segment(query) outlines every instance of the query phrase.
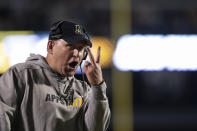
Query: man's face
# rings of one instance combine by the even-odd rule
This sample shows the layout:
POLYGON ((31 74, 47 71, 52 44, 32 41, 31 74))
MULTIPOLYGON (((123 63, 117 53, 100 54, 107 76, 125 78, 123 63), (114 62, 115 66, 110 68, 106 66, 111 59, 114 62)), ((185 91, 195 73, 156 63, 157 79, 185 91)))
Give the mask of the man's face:
POLYGON ((54 66, 53 69, 57 72, 63 76, 73 76, 75 73, 83 58, 83 56, 85 48, 84 44, 80 42, 72 44, 68 44, 67 42, 62 39, 56 41, 52 41, 55 42, 53 48, 52 55, 53 63, 54 61, 53 66, 54 66))

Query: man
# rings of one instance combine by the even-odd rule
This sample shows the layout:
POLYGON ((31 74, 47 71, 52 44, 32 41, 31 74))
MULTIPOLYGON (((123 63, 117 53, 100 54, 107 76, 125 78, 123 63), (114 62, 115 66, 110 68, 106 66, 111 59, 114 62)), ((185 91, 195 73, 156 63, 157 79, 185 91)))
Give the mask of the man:
POLYGON ((100 64, 100 46, 95 59, 90 49, 92 44, 86 32, 80 25, 66 21, 55 22, 51 28, 47 48, 48 52, 46 58, 39 55, 31 55, 25 63, 18 64, 12 67, 0 77, 0 131, 104 131, 108 128, 110 113, 108 102, 106 95, 106 85, 103 79, 100 64), (85 82, 78 80, 74 77, 77 68, 86 57, 88 53, 91 62, 86 61, 83 69, 88 79, 90 86, 85 82))

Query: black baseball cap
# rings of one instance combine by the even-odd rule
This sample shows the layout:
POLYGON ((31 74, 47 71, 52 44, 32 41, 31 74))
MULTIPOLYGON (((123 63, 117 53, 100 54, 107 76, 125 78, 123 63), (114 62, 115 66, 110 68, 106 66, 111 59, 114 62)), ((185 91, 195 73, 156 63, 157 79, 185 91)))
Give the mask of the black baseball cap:
POLYGON ((82 42, 87 45, 91 47, 92 47, 92 42, 91 42, 89 37, 86 31, 81 25, 68 21, 63 20, 61 21, 56 22, 51 26, 49 36, 49 40, 55 40, 62 39, 69 43, 69 44, 73 44, 77 42, 82 42))

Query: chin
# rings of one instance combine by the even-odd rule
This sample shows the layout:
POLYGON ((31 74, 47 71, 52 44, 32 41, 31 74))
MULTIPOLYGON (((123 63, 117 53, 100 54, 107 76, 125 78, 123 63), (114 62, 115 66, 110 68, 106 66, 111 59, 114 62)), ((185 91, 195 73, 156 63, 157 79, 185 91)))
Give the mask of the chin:
POLYGON ((76 72, 77 68, 73 69, 69 68, 64 68, 63 72, 62 70, 63 76, 67 77, 74 76, 76 72))
POLYGON ((69 73, 67 76, 69 77, 74 76, 75 73, 69 73))
POLYGON ((65 76, 68 77, 74 76, 76 71, 72 71, 68 72, 65 72, 65 76))

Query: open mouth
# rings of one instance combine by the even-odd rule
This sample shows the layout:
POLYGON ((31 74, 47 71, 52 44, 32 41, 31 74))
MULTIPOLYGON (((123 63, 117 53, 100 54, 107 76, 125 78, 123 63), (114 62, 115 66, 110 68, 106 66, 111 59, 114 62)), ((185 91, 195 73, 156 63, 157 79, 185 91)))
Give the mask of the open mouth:
POLYGON ((78 64, 78 62, 74 62, 76 61, 69 63, 69 65, 71 68, 75 68, 78 64))

